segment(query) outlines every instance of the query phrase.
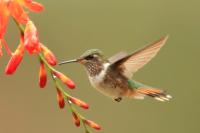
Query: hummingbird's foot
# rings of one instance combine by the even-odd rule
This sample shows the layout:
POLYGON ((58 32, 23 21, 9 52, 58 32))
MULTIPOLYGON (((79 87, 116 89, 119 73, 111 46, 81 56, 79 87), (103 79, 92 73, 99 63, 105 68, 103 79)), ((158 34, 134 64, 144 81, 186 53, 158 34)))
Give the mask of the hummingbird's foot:
POLYGON ((117 97, 119 98, 113 99, 118 102, 119 102, 123 99, 121 97, 117 97))

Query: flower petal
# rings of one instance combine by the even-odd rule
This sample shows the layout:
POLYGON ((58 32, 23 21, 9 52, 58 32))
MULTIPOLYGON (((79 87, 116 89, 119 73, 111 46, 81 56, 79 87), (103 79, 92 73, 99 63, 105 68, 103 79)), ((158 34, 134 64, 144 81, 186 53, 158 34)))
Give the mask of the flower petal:
POLYGON ((11 1, 11 3, 10 1, 8 5, 9 9, 9 10, 11 14, 18 22, 22 24, 26 24, 28 22, 29 18, 27 14, 24 10, 23 8, 18 1, 14 0, 11 1))
POLYGON ((55 56, 52 51, 49 50, 45 45, 41 44, 40 43, 41 47, 41 48, 43 52, 44 56, 46 60, 51 66, 55 66, 57 63, 56 57, 55 56))
POLYGON ((18 46, 18 47, 11 57, 6 67, 5 72, 5 73, 9 75, 14 73, 19 65, 23 58, 24 52, 24 45, 22 41, 21 42, 18 46))
POLYGON ((3 39, 4 35, 5 35, 6 29, 8 23, 9 13, 8 9, 5 3, 6 2, 0 1, 0 39, 3 39))
POLYGON ((95 130, 100 130, 101 129, 100 125, 99 125, 94 122, 90 120, 86 120, 84 121, 85 123, 86 124, 92 128, 97 129, 95 130))
POLYGON ((27 22, 24 34, 24 43, 25 47, 28 51, 30 54, 37 53, 39 53, 41 50, 39 43, 38 34, 37 30, 33 22, 32 21, 28 21, 28 24, 27 22))
POLYGON ((80 107, 85 108, 83 109, 88 109, 89 107, 90 106, 86 103, 74 97, 69 97, 69 100, 73 103, 80 107))
POLYGON ((40 3, 28 0, 24 0, 25 6, 26 7, 30 10, 34 12, 40 12, 44 10, 44 6, 41 4, 40 3))
POLYGON ((63 109, 65 105, 65 103, 63 95, 61 91, 57 88, 57 100, 60 108, 63 109))
POLYGON ((74 89, 75 87, 75 85, 73 81, 69 78, 63 74, 57 71, 53 71, 53 74, 58 78, 71 89, 74 89))
POLYGON ((45 65, 43 61, 40 61, 40 65, 39 74, 39 85, 42 89, 43 88, 46 86, 47 78, 47 74, 45 69, 45 65))

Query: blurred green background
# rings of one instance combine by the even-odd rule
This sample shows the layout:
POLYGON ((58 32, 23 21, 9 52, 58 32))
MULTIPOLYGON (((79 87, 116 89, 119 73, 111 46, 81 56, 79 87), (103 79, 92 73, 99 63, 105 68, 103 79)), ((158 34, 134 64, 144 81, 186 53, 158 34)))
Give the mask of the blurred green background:
MULTIPOLYGON (((152 62, 135 74, 135 79, 152 86, 160 87, 168 91, 174 97, 170 102, 162 103, 152 99, 138 100, 130 100, 126 99, 119 103, 117 103, 94 90, 90 85, 85 72, 82 66, 75 64, 71 64, 63 66, 57 66, 56 68, 72 78, 77 83, 77 89, 72 91, 65 89, 71 94, 82 99, 90 104, 91 108, 87 111, 80 109, 80 112, 90 119, 94 120, 100 124, 103 128, 101 133, 194 133, 200 132, 200 108, 199 104, 200 100, 199 76, 200 60, 200 19, 199 15, 200 11, 200 1, 196 0, 185 1, 179 0, 116 0, 69 0, 57 1, 44 0, 39 1, 45 5, 45 11, 39 14, 29 13, 38 28, 40 40, 54 52, 59 61, 76 57, 86 50, 92 48, 102 49, 107 57, 123 50, 131 52, 168 34, 171 35, 166 45, 152 62)), ((71 120, 71 115, 67 109, 59 110, 56 99, 56 92, 52 81, 49 77, 48 86, 43 90, 39 89, 38 84, 38 72, 39 64, 36 56, 30 56, 26 53, 25 57, 16 73, 12 76, 4 76, 4 69, 8 61, 9 57, 5 55, 0 60, 0 82, 1 86, 0 101, 0 133, 54 133, 58 132, 67 133, 83 133, 83 129, 79 129, 74 126, 71 120)), ((10 20, 6 38, 12 49, 16 48, 19 36, 17 29, 14 23, 10 20)))

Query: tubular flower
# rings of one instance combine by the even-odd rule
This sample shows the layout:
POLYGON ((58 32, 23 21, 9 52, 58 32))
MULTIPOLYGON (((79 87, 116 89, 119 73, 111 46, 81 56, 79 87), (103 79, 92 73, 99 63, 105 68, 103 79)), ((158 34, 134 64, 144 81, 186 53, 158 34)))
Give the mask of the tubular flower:
POLYGON ((61 91, 57 88, 57 100, 60 108, 63 109, 65 105, 65 103, 63 95, 61 91))
POLYGON ((0 40, 3 39, 4 35, 5 35, 6 29, 8 22, 9 13, 6 3, 2 0, 0 0, 0 40))
POLYGON ((101 129, 100 125, 99 125, 94 122, 90 120, 84 120, 84 123, 91 127, 92 128, 97 129, 95 130, 100 130, 101 129))
POLYGON ((80 120, 76 113, 74 112, 72 112, 72 115, 74 123, 78 128, 80 125, 80 120))
POLYGON ((27 14, 24 10, 19 1, 15 0, 13 0, 9 2, 8 7, 11 14, 18 22, 22 24, 26 24, 28 22, 29 18, 27 14))
POLYGON ((43 52, 44 56, 46 60, 51 66, 55 66, 57 63, 56 57, 55 56, 52 51, 50 51, 47 47, 42 44, 39 45, 41 45, 41 49, 43 52))
POLYGON ((39 74, 39 84, 40 88, 44 88, 46 84, 47 80, 47 74, 45 69, 45 65, 43 61, 40 61, 40 65, 39 74))
POLYGON ((16 50, 12 55, 6 67, 5 72, 5 73, 9 75, 14 73, 19 65, 23 58, 24 52, 24 45, 22 39, 20 44, 19 44, 17 49, 16 50))
POLYGON ((31 54, 35 53, 39 53, 41 49, 39 44, 38 33, 36 28, 33 22, 32 21, 28 21, 28 24, 27 22, 26 27, 24 33, 24 44, 27 51, 31 54))
POLYGON ((85 108, 83 109, 88 109, 89 107, 90 106, 86 103, 74 97, 69 97, 69 100, 73 103, 80 107, 85 108))
POLYGON ((13 16, 18 22, 22 24, 26 24, 28 22, 29 18, 27 14, 24 10, 23 7, 25 7, 32 11, 37 12, 39 12, 43 10, 44 8, 42 4, 35 2, 31 0, 0 0, 0 39, 2 39, 5 33, 8 22, 9 15, 13 16))
POLYGON ((71 89, 74 89, 75 87, 75 85, 73 81, 69 78, 63 74, 57 71, 53 71, 53 74, 58 78, 71 89))

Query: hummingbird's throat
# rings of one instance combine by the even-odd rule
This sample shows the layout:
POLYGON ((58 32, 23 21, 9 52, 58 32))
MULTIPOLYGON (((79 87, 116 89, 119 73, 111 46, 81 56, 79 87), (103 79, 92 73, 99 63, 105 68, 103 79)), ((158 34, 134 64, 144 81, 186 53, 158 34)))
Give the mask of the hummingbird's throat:
POLYGON ((85 66, 87 71, 90 77, 91 76, 92 77, 97 75, 100 74, 101 71, 104 70, 104 65, 100 63, 88 63, 90 62, 84 64, 84 66, 85 66))

